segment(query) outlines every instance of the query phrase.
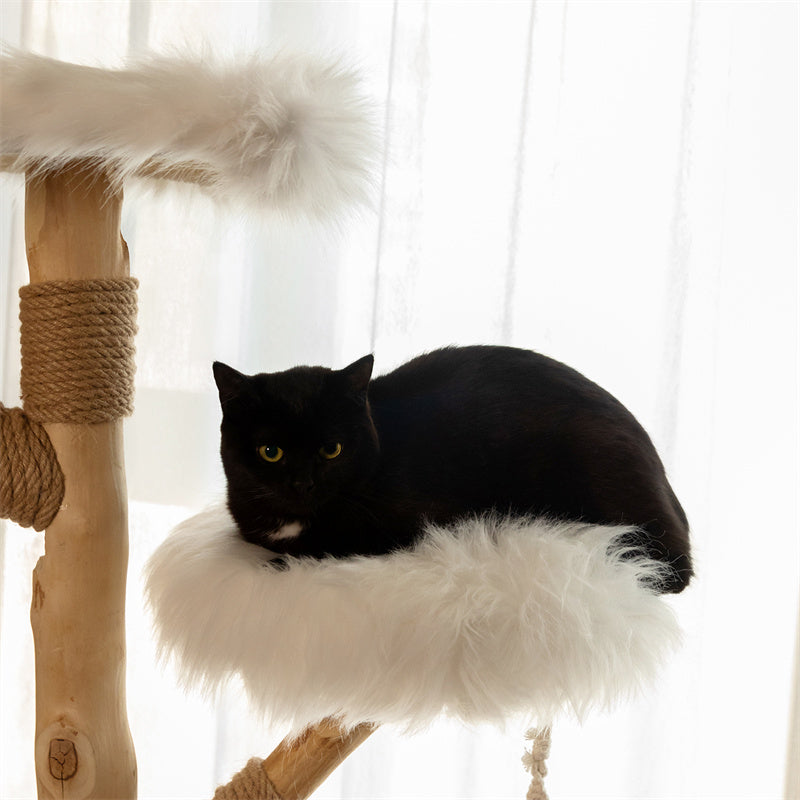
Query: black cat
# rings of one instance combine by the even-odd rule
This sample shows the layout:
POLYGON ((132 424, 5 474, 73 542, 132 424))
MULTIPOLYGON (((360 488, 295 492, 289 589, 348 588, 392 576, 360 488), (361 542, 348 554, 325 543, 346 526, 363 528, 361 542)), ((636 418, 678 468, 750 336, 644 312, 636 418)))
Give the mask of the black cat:
POLYGON ((673 566, 660 591, 681 592, 692 575, 687 521, 649 436, 625 407, 607 392, 568 366, 536 353, 508 347, 478 346, 442 349, 413 359, 389 374, 370 380, 374 357, 366 356, 342 370, 303 366, 277 373, 246 376, 217 361, 213 367, 223 412, 221 453, 228 484, 228 507, 244 538, 272 551, 299 556, 379 555, 413 544, 425 521, 442 524, 486 511, 637 526, 648 554, 673 566))

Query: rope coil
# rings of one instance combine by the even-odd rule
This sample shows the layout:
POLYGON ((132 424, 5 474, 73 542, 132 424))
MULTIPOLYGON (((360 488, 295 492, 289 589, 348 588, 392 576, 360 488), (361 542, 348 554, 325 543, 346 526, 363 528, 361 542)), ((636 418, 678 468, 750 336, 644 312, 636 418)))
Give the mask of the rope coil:
POLYGON ((41 532, 50 524, 60 508, 64 493, 64 478, 54 450, 42 423, 90 424, 113 421, 133 412, 134 345, 138 280, 129 278, 113 280, 52 281, 28 285, 20 289, 21 346, 22 352, 21 391, 25 410, 0 406, 0 516, 41 532))
POLYGON ((131 414, 133 409, 134 347, 133 339, 136 332, 136 278, 114 280, 53 281, 28 285, 20 289, 20 311, 22 359, 21 386, 24 408, 29 417, 40 422, 59 422, 89 424, 111 421, 131 414))
POLYGON ((226 785, 217 787, 213 800, 281 800, 281 797, 269 779, 263 766, 263 760, 255 757, 250 759, 242 770, 234 775, 230 782, 226 785))
POLYGON ((46 432, 41 424, 31 420, 18 408, 7 408, 0 404, 0 517, 12 519, 23 527, 32 527, 38 531, 44 530, 50 523, 58 511, 64 495, 64 479, 55 453, 46 432))

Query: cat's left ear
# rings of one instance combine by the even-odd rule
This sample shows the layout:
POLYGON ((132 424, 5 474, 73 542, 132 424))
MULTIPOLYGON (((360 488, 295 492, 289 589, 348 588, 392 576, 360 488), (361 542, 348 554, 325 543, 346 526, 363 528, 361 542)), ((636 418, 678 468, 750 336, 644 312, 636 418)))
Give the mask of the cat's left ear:
POLYGON ((356 361, 338 372, 344 380, 348 393, 355 397, 359 397, 366 396, 366 392, 371 376, 374 363, 374 356, 370 354, 356 361))

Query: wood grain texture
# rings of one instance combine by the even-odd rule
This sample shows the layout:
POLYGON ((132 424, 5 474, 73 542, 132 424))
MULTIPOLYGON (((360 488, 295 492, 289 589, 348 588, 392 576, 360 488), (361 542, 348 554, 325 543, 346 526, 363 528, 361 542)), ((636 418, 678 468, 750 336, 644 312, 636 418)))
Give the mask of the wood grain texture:
POLYGON ((335 720, 329 719, 307 729, 297 739, 285 739, 263 763, 263 768, 283 800, 306 800, 334 770, 343 761, 374 732, 376 726, 365 723, 347 731, 339 727, 335 720))
MULTIPOLYGON (((131 798, 136 796, 136 761, 126 713, 125 686, 125 595, 128 557, 127 498, 123 459, 122 421, 91 425, 45 424, 65 476, 65 494, 61 508, 45 534, 45 553, 34 570, 31 614, 36 664, 36 771, 39 798, 131 798)), ((128 276, 128 252, 120 232, 121 193, 112 191, 107 177, 78 162, 63 170, 30 178, 26 182, 26 243, 31 282, 93 278, 120 278, 128 276)))

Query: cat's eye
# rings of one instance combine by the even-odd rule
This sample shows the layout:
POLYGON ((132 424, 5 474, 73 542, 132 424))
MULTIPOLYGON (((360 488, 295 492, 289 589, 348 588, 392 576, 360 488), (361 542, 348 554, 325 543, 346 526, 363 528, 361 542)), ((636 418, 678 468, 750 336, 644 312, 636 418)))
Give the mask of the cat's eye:
POLYGON ((319 453, 322 458, 329 460, 331 460, 339 456, 342 451, 342 447, 340 443, 334 443, 332 444, 324 445, 319 449, 319 453))
POLYGON ((258 452, 261 458, 270 463, 278 462, 283 456, 284 452, 281 448, 275 445, 263 445, 258 448, 258 452))

